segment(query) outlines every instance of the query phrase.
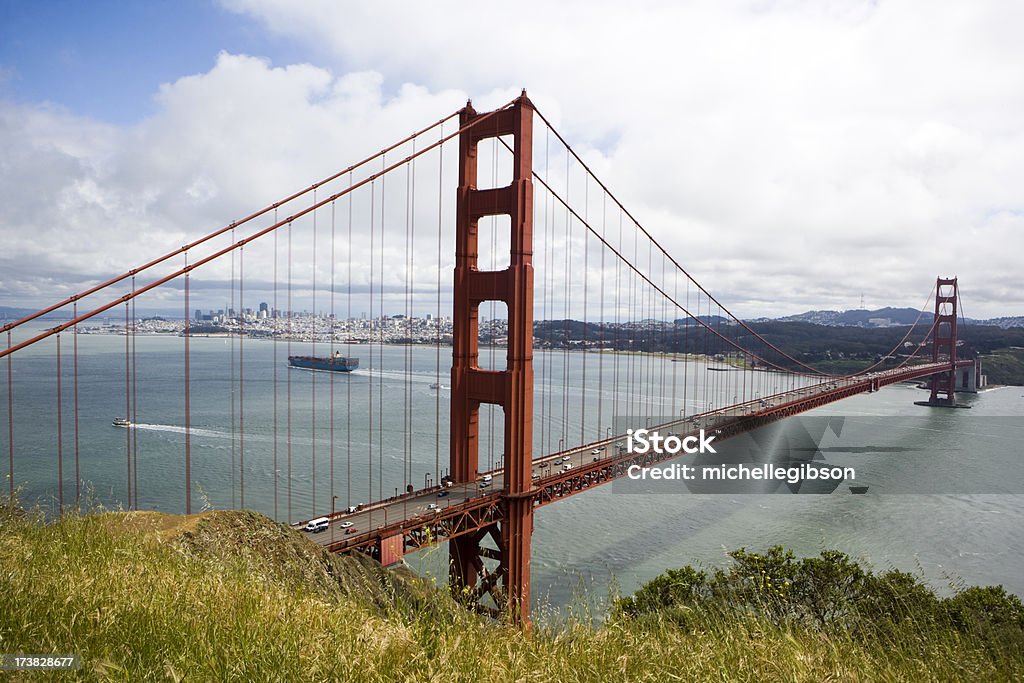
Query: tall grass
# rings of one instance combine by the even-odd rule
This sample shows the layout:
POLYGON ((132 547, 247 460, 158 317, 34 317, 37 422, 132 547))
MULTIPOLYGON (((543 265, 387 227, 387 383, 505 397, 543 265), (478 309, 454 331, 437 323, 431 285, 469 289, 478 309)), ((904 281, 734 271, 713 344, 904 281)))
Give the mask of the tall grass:
POLYGON ((77 675, 83 680, 296 681, 473 681, 872 680, 1009 680, 1024 675, 1020 660, 993 657, 983 646, 951 630, 916 634, 911 627, 895 632, 888 641, 872 643, 848 634, 774 623, 760 615, 688 614, 683 628, 671 609, 630 616, 618 611, 596 627, 586 619, 538 626, 528 633, 466 612, 412 577, 382 571, 364 560, 329 557, 290 530, 252 513, 208 513, 190 518, 126 513, 67 516, 52 523, 0 510, 0 653, 80 653, 84 665, 77 675))

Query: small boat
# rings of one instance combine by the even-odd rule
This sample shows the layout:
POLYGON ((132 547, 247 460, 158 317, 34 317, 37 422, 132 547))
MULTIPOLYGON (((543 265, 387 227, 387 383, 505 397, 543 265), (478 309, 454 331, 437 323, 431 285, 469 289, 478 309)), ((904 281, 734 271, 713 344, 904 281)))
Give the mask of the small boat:
POLYGON ((441 384, 437 383, 434 383, 430 384, 430 389, 437 390, 446 389, 447 387, 441 384))
POLYGON ((116 417, 112 422, 112 426, 117 427, 128 427, 133 426, 131 422, 128 418, 122 417, 116 417))
POLYGON ((867 492, 869 488, 868 486, 849 486, 851 493, 856 494, 863 494, 867 492))

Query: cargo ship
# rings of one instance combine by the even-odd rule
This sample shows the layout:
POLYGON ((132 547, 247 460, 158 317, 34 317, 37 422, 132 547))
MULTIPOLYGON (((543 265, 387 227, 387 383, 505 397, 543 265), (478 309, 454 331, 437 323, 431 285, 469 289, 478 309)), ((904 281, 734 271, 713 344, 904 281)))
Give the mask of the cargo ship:
POLYGON ((359 367, 359 358, 350 358, 342 356, 340 352, 336 352, 333 356, 322 357, 310 356, 288 356, 289 366, 306 369, 338 372, 351 372, 359 367))

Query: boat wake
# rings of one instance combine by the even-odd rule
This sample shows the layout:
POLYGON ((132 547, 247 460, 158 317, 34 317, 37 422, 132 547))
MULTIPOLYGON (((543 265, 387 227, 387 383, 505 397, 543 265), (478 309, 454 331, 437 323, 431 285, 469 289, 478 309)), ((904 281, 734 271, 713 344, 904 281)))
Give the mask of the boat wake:
MULTIPOLYGON (((132 425, 137 429, 159 432, 167 432, 181 434, 185 434, 186 430, 184 426, 155 424, 139 423, 132 425)), ((188 430, 192 436, 215 438, 232 439, 233 435, 229 432, 223 432, 219 431, 193 427, 188 430)))
MULTIPOLYGON (((408 381, 411 384, 424 384, 431 385, 438 384, 438 376, 433 372, 411 372, 407 374, 400 370, 379 370, 371 368, 360 368, 349 374, 359 377, 364 377, 374 379, 381 379, 391 381, 404 382, 408 381)), ((442 376, 447 380, 448 374, 446 373, 442 376)), ((445 384, 441 388, 448 388, 445 384)))
MULTIPOLYGON (((240 435, 237 431, 233 434, 229 431, 223 431, 193 427, 189 430, 191 437, 229 440, 238 439, 240 435)), ((183 426, 177 425, 139 423, 133 425, 135 429, 184 435, 186 430, 183 426)), ((246 431, 244 436, 246 443, 272 443, 274 439, 273 435, 262 434, 246 431)), ((291 440, 294 445, 301 445, 306 446, 311 445, 315 442, 307 436, 292 435, 291 440)), ((330 445, 330 439, 316 438, 316 444, 330 445)), ((279 440, 284 442, 286 438, 282 435, 279 440)))

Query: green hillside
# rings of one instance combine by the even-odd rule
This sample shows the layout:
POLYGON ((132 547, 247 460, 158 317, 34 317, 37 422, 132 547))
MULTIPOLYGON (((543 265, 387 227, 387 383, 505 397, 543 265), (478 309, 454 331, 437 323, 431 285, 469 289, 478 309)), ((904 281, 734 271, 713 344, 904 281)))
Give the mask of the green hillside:
POLYGON ((987 375, 991 384, 1024 385, 1024 348, 1018 347, 999 349, 982 356, 983 373, 987 375))
MULTIPOLYGON (((8 508, 0 511, 0 653, 81 653, 84 667, 76 674, 52 675, 54 679, 141 681, 475 681, 860 680, 1019 680, 1024 670, 1019 639, 1022 629, 1020 603, 996 591, 969 597, 955 610, 916 583, 872 597, 880 629, 850 628, 840 620, 825 625, 790 617, 753 599, 767 584, 755 574, 743 593, 709 597, 722 586, 708 579, 695 590, 691 569, 672 571, 616 607, 598 627, 583 617, 539 624, 529 633, 466 612, 426 582, 405 571, 387 572, 365 558, 329 556, 291 529, 251 512, 213 512, 183 518, 147 512, 68 516, 51 525, 8 508), (888 608, 912 600, 926 604, 930 612, 888 608)), ((741 575, 752 567, 749 554, 737 562, 741 575)), ((16 673, 10 680, 38 680, 40 674, 16 673)), ((821 574, 820 581, 831 582, 836 576, 821 574)))

